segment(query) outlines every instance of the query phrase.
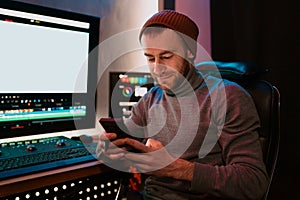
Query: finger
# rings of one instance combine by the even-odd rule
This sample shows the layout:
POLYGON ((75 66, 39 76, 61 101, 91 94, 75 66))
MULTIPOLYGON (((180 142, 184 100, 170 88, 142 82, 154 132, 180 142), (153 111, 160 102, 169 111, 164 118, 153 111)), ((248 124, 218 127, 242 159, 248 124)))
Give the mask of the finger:
POLYGON ((123 139, 116 139, 112 141, 111 140, 111 145, 119 147, 121 146, 125 146, 125 142, 126 138, 121 138, 123 139))
POLYGON ((107 157, 103 149, 104 148, 100 148, 100 147, 96 149, 96 153, 97 159, 104 162, 104 161, 107 157))
POLYGON ((116 149, 120 148, 124 150, 127 150, 128 151, 133 149, 134 148, 126 144, 125 139, 117 139, 115 140, 114 140, 110 142, 109 143, 109 149, 113 149, 116 148, 116 149))
POLYGON ((153 139, 149 138, 146 143, 146 146, 156 149, 160 149, 160 148, 164 147, 161 142, 153 139))
POLYGON ((105 145, 103 141, 99 141, 97 145, 97 148, 104 148, 104 144, 105 145))
POLYGON ((116 138, 118 136, 114 133, 110 133, 102 132, 104 133, 100 134, 99 138, 100 136, 100 140, 104 141, 108 140, 112 140, 116 138))
POLYGON ((97 151, 107 151, 107 148, 108 150, 110 143, 109 145, 110 141, 108 140, 100 140, 98 143, 96 150, 97 151))
POLYGON ((104 141, 102 141, 100 140, 97 145, 96 148, 96 154, 106 151, 104 149, 104 144, 105 146, 104 141))
POLYGON ((137 150, 141 152, 142 153, 144 153, 149 152, 149 148, 142 143, 134 139, 128 138, 123 138, 125 139, 120 139, 113 141, 113 145, 114 144, 118 146, 131 146, 132 148, 137 150))
POLYGON ((150 160, 147 155, 140 154, 134 153, 127 153, 124 155, 124 159, 125 158, 132 161, 133 162, 139 163, 143 163, 148 165, 151 164, 150 160))
POLYGON ((114 154, 106 155, 112 160, 117 160, 125 157, 123 156, 126 154, 122 153, 117 153, 119 154, 114 154))
POLYGON ((121 147, 123 148, 109 148, 106 152, 106 154, 113 154, 122 153, 126 153, 129 149, 125 147, 121 147))
POLYGON ((96 152, 96 153, 98 160, 102 161, 104 163, 109 164, 113 161, 118 160, 124 160, 124 153, 110 154, 107 153, 103 151, 98 151, 100 152, 96 152))
POLYGON ((133 150, 135 148, 129 145, 128 146, 126 140, 129 138, 123 138, 121 139, 117 139, 111 142, 110 147, 111 148, 122 148, 126 147, 124 148, 128 150, 127 151, 133 150))

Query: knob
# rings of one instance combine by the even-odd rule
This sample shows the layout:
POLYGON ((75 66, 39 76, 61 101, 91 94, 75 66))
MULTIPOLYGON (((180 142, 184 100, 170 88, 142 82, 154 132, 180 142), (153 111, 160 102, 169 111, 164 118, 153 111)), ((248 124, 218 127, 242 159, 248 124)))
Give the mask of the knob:
POLYGON ((62 147, 66 145, 65 141, 63 140, 59 140, 58 142, 57 140, 56 146, 58 147, 62 147))
POLYGON ((38 149, 34 146, 36 145, 28 145, 27 148, 28 153, 29 152, 37 150, 38 149))

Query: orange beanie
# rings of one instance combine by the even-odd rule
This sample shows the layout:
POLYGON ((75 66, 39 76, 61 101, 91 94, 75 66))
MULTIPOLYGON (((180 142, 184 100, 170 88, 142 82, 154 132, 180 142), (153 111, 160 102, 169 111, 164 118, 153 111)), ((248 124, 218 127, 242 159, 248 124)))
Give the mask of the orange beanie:
POLYGON ((184 36, 183 38, 191 52, 194 56, 196 55, 197 45, 197 38, 199 34, 199 30, 195 22, 185 15, 175 11, 171 10, 164 10, 155 14, 150 18, 146 21, 141 30, 139 38, 140 39, 145 28, 150 27, 161 26, 169 28, 175 31, 177 31, 189 37, 189 41, 187 41, 184 36))

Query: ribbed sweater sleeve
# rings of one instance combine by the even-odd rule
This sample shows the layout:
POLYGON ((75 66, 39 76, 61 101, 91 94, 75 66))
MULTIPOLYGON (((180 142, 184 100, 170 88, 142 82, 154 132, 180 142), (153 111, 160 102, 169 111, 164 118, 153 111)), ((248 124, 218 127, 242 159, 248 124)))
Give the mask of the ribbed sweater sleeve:
MULTIPOLYGON (((227 96, 225 104, 227 105, 224 126, 218 123, 221 133, 218 142, 222 150, 222 159, 225 164, 212 166, 214 165, 209 164, 195 163, 194 174, 191 186, 191 192, 196 193, 207 193, 213 196, 228 199, 260 199, 264 193, 266 189, 268 179, 264 164, 263 164, 261 148, 257 132, 259 129, 259 120, 256 111, 255 106, 248 94, 240 88, 234 85, 229 86, 225 86, 226 96, 227 96)), ((222 117, 222 114, 218 113, 213 113, 215 114, 214 118, 217 124, 222 117)))

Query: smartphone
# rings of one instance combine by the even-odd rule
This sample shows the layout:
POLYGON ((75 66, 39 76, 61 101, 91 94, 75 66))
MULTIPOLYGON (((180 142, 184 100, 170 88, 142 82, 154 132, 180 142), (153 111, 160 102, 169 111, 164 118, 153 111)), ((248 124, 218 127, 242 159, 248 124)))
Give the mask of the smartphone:
MULTIPOLYGON (((108 133, 115 133, 117 134, 117 138, 116 139, 124 138, 129 137, 127 138, 132 138, 138 140, 140 140, 140 138, 135 138, 134 136, 130 135, 126 126, 121 118, 101 118, 99 121, 99 123, 103 126, 104 130, 108 133)), ((107 150, 109 145, 106 141, 104 148, 106 150, 107 150)), ((131 149, 130 152, 140 152, 134 149, 131 149)))
POLYGON ((107 133, 116 133, 118 139, 121 138, 125 138, 127 137, 132 138, 134 137, 130 135, 126 126, 121 118, 101 118, 99 121, 102 126, 107 133))

